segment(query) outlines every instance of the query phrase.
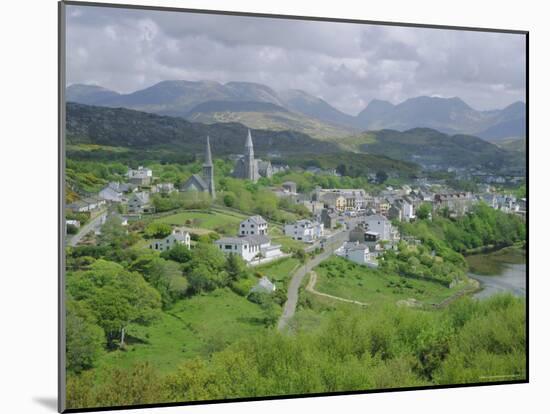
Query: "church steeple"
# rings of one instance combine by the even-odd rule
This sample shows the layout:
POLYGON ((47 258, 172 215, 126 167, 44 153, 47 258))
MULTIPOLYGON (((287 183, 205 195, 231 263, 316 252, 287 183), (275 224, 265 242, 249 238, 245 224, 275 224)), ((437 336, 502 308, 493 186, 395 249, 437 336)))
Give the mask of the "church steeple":
POLYGON ((204 166, 208 166, 212 165, 212 161, 211 150, 210 145, 209 136, 207 136, 206 141, 206 148, 205 157, 204 166))
POLYGON ((213 200, 215 198, 214 175, 214 168, 212 160, 211 150, 210 146, 209 135, 206 139, 206 144, 205 159, 203 165, 203 177, 208 187, 208 191, 213 200))
POLYGON ((246 155, 249 157, 255 158, 254 157, 253 143, 252 141, 251 132, 249 128, 246 142, 245 147, 246 155))

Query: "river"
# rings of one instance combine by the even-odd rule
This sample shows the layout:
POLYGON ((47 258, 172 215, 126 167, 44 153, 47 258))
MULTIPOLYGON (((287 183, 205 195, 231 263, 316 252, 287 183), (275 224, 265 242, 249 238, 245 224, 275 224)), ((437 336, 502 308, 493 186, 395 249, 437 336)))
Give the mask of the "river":
POLYGON ((482 289, 472 296, 481 299, 486 298, 498 293, 508 292, 520 297, 524 297, 526 290, 526 268, 525 255, 521 249, 508 248, 492 253, 468 256, 466 259, 470 266, 470 271, 469 276, 479 281, 482 289))

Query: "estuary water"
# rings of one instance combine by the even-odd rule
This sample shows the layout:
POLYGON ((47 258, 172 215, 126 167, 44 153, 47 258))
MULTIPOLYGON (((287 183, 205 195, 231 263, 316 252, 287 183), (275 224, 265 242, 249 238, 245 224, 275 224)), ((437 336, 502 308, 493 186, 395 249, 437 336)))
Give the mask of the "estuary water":
POLYGON ((489 297, 495 294, 507 292, 520 297, 524 297, 526 293, 526 280, 527 276, 526 267, 525 256, 521 251, 506 249, 496 252, 485 254, 469 256, 467 260, 470 265, 471 271, 468 276, 477 280, 481 283, 481 290, 472 296, 481 299, 489 297))

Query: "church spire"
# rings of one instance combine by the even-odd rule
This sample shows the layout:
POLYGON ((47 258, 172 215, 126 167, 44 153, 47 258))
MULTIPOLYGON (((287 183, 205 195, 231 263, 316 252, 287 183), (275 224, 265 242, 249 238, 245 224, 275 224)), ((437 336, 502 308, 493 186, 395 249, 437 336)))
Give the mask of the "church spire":
POLYGON ((206 143, 205 159, 203 165, 203 178, 207 185, 207 189, 213 200, 216 197, 214 183, 214 169, 211 152, 209 136, 207 136, 206 143))
POLYGON ((207 136, 206 141, 206 148, 204 164, 206 166, 210 166, 212 165, 212 161, 211 150, 210 145, 209 136, 207 136))

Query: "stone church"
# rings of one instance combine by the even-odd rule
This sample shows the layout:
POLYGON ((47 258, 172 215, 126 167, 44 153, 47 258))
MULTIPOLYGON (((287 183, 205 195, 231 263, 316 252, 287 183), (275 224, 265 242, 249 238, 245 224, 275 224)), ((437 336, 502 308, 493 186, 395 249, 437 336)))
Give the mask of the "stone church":
POLYGON ((254 152, 252 139, 250 130, 249 129, 245 146, 245 154, 238 159, 234 168, 233 175, 235 178, 246 179, 257 182, 260 177, 265 177, 270 178, 273 174, 272 166, 270 161, 266 161, 254 158, 254 152))
POLYGON ((202 175, 197 174, 193 174, 180 188, 181 191, 191 191, 208 192, 214 200, 216 197, 214 183, 214 168, 213 164, 209 139, 207 135, 205 158, 202 170, 202 175))

